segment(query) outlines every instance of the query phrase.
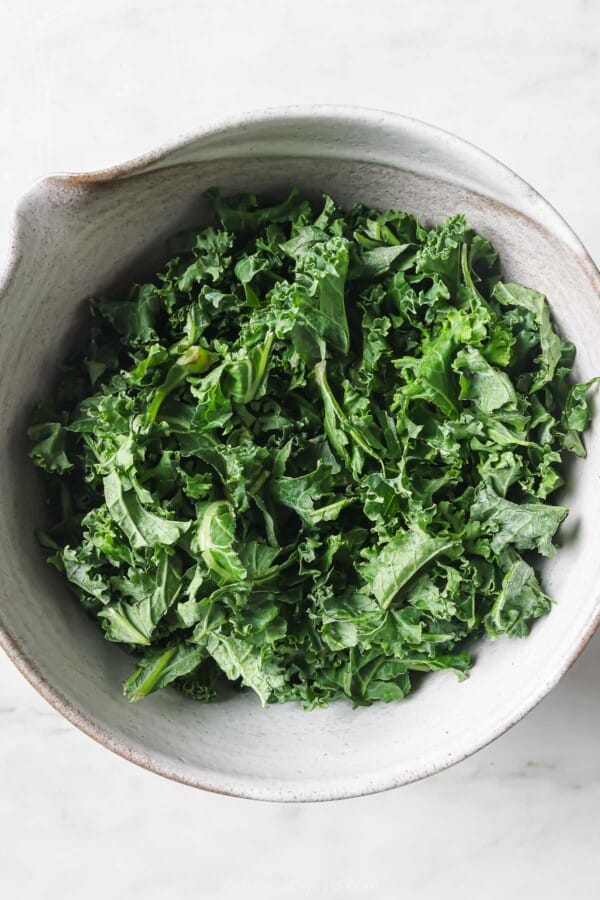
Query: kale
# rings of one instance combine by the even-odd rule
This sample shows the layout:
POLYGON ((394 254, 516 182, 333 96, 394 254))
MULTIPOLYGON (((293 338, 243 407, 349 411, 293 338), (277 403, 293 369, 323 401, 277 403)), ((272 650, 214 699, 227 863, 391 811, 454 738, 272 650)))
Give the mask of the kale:
POLYGON ((178 234, 170 244, 171 257, 152 283, 134 286, 121 299, 93 299, 88 347, 68 360, 53 402, 40 402, 30 429, 33 461, 45 471, 51 526, 41 537, 43 545, 108 640, 125 644, 139 659, 124 691, 133 701, 169 684, 204 702, 213 698, 221 680, 254 689, 263 704, 297 699, 308 709, 346 696, 356 706, 405 697, 416 673, 451 669, 462 678, 471 666, 469 638, 525 635, 551 605, 534 571, 536 554, 554 555, 553 538, 568 510, 547 500, 564 482, 564 453, 585 454, 581 436, 588 424, 587 385, 570 383, 575 348, 556 334, 545 297, 525 287, 500 281, 498 253, 457 214, 429 231, 407 212, 377 212, 359 205, 344 213, 329 196, 318 210, 296 190, 275 206, 248 195, 230 202, 216 190, 209 192, 219 224, 178 234))

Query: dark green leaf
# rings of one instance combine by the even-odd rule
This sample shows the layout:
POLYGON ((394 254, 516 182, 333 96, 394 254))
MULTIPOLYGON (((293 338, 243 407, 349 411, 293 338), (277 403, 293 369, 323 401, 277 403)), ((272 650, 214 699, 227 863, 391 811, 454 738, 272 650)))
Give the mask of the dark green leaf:
POLYGON ((570 381, 576 348, 555 333, 545 297, 520 285, 501 283, 498 253, 457 214, 427 230, 409 213, 356 206, 346 212, 329 196, 314 205, 295 189, 273 201, 248 195, 226 200, 216 189, 207 194, 219 222, 188 229, 168 242, 170 257, 151 282, 93 302, 89 341, 66 360, 53 399, 36 405, 29 433, 33 461, 44 471, 48 520, 39 536, 43 548, 110 641, 123 643, 139 657, 124 692, 134 701, 168 685, 197 700, 213 700, 222 681, 253 690, 263 704, 296 700, 309 709, 344 698, 356 706, 401 699, 411 690, 414 674, 450 670, 462 679, 472 665, 466 642, 478 637, 523 636, 551 605, 534 571, 535 553, 554 554, 553 539, 568 510, 548 501, 567 478, 566 453, 585 454, 582 436, 591 418, 586 394, 596 379, 578 386, 570 381))

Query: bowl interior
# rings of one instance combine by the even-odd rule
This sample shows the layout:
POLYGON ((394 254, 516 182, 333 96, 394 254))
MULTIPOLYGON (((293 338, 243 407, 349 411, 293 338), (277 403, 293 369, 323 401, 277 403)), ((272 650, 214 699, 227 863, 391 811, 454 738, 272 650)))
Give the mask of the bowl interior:
POLYGON ((15 258, 7 276, 0 305, 0 399, 3 415, 0 479, 0 616, 6 630, 5 640, 20 666, 73 721, 114 749, 169 776, 211 789, 269 799, 320 799, 350 795, 393 786, 440 769, 482 746, 525 713, 569 665, 599 612, 600 555, 595 547, 600 517, 600 428, 594 424, 587 436, 588 459, 574 463, 565 501, 573 510, 561 532, 563 549, 543 567, 544 586, 558 604, 526 640, 483 642, 477 646, 477 663, 469 680, 459 684, 451 673, 432 674, 403 702, 352 711, 346 702, 309 713, 292 704, 262 710, 253 695, 239 694, 205 707, 167 689, 133 706, 122 697, 120 682, 131 670, 131 659, 115 645, 109 645, 44 559, 33 534, 44 515, 39 482, 26 456, 25 429, 33 401, 51 384, 89 296, 125 280, 150 274, 165 251, 164 238, 183 226, 207 220, 202 191, 215 184, 232 193, 243 190, 277 192, 293 184, 313 195, 326 191, 342 203, 406 209, 429 225, 459 211, 501 251, 504 275, 548 294, 559 329, 578 346, 577 377, 586 379, 600 373, 600 335, 595 274, 560 219, 500 165, 459 143, 447 149, 447 137, 431 130, 415 151, 411 124, 396 119, 395 129, 371 121, 353 145, 344 141, 343 151, 290 131, 287 145, 270 144, 271 155, 258 154, 252 131, 238 129, 193 143, 140 173, 108 181, 55 178, 39 183, 22 202, 17 221, 15 258), (473 177, 465 175, 467 160, 475 159, 473 177))

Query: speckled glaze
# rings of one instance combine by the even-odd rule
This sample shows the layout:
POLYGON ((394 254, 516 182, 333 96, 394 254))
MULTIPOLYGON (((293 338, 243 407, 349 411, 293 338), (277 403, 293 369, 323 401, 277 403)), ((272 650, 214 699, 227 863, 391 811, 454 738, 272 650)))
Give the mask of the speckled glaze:
POLYGON ((314 195, 327 190, 345 205, 359 200, 371 206, 405 208, 431 224, 458 210, 501 251, 506 276, 547 292, 560 330, 578 346, 577 377, 586 379, 600 373, 600 276, 580 243, 559 215, 527 184, 485 153, 449 134, 405 117, 365 110, 313 107, 253 113, 219 124, 127 164, 94 174, 53 176, 37 182, 22 200, 15 216, 10 258, 0 284, 0 403, 2 414, 0 485, 0 641, 10 657, 41 694, 74 724, 115 752, 162 775, 204 789, 256 799, 292 801, 343 798, 398 786, 441 770, 481 748, 519 720, 554 686, 592 635, 600 618, 600 554, 597 548, 600 519, 600 425, 594 424, 587 437, 588 459, 575 461, 563 499, 573 510, 561 534, 563 546, 557 558, 544 563, 545 588, 558 602, 551 615, 537 624, 528 640, 481 643, 471 678, 460 685, 450 673, 431 674, 407 701, 352 711, 346 702, 307 714, 294 704, 262 710, 253 696, 241 694, 204 707, 167 690, 131 706, 121 695, 120 680, 130 671, 131 661, 118 646, 108 644, 43 558, 33 530, 45 518, 40 485, 26 454, 25 428, 33 400, 49 386, 85 312, 85 298, 130 278, 150 273, 163 254, 165 238, 182 226, 202 222, 208 214, 200 194, 215 183, 231 192, 246 190, 274 192, 293 183, 314 195))

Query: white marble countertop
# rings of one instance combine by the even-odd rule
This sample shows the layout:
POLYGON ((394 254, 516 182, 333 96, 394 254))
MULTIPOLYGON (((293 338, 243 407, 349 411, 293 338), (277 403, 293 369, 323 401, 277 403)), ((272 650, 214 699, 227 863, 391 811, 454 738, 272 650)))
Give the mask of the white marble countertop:
MULTIPOLYGON (((565 215, 596 259, 600 259, 600 3, 551 0, 480 2, 349 0, 210 0, 120 0, 88 5, 71 0, 5 0, 0 7, 0 254, 7 243, 11 207, 29 182, 48 171, 94 169, 129 157, 217 115, 255 107, 304 102, 347 103, 382 107, 423 118, 466 137, 509 164, 543 193, 565 215)), ((600 896, 596 871, 600 821, 600 645, 598 636, 554 692, 515 729, 473 758, 429 780, 383 795, 322 805, 268 805, 204 794, 163 780, 117 758, 75 730, 37 696, 2 654, 0 658, 0 894, 18 899, 136 897, 279 898, 435 898, 591 898, 600 896)))

